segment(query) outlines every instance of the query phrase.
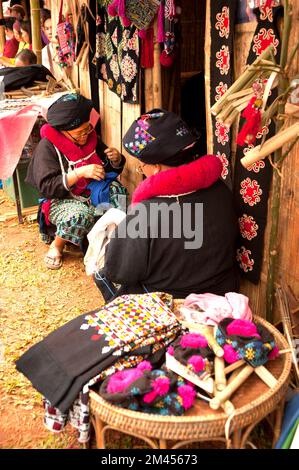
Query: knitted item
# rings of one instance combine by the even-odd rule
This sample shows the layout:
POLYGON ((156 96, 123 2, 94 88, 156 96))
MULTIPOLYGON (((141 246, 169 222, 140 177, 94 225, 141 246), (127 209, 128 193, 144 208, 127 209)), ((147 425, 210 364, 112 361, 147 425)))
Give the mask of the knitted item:
POLYGON ((200 334, 196 333, 186 333, 175 340, 172 344, 167 351, 169 354, 173 355, 175 359, 192 371, 200 376, 200 375, 211 370, 211 366, 210 361, 213 357, 213 353, 209 347, 206 338, 200 334))
POLYGON ((273 336, 266 328, 261 325, 256 325, 255 323, 244 320, 235 320, 231 318, 226 318, 219 323, 216 335, 216 339, 219 345, 223 347, 225 353, 224 358, 228 363, 232 363, 242 359, 252 366, 257 367, 264 364, 270 359, 277 354, 277 349, 273 336))
POLYGON ((105 379, 100 387, 99 394, 106 400, 118 406, 132 410, 162 415, 182 415, 184 411, 192 407, 196 394, 193 386, 187 383, 173 373, 162 370, 149 370, 149 368, 143 368, 145 361, 134 368, 125 370, 117 373, 105 379), (120 375, 121 377, 121 385, 119 386, 120 375))

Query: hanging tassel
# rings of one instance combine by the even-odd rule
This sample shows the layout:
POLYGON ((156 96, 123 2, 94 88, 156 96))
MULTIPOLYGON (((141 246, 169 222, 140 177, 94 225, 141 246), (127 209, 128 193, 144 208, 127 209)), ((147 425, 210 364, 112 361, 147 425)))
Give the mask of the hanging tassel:
POLYGON ((249 102, 247 106, 241 115, 246 119, 246 122, 239 133, 237 137, 237 145, 243 146, 246 144, 250 145, 255 143, 257 134, 260 129, 261 123, 261 112, 262 100, 254 96, 249 102))
POLYGON ((114 0, 110 5, 109 3, 107 10, 109 15, 113 17, 117 16, 118 14, 118 0, 114 0))
POLYGON ((174 61, 174 54, 167 54, 166 50, 163 50, 160 56, 160 63, 165 67, 170 67, 173 65, 174 61))
POLYGON ((141 67, 146 68, 152 68, 154 64, 154 43, 153 45, 154 32, 152 27, 151 27, 146 30, 142 30, 146 33, 146 37, 141 39, 141 52, 140 59, 141 67))
POLYGON ((164 42, 165 35, 164 28, 164 6, 162 1, 161 1, 158 13, 157 28, 157 40, 159 43, 164 42))

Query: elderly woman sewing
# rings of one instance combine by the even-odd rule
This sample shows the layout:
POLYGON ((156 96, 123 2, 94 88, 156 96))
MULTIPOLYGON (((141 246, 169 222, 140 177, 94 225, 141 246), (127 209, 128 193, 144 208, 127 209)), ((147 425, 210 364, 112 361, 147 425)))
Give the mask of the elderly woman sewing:
POLYGON ((55 237, 45 258, 46 266, 51 269, 59 269, 62 264, 62 255, 66 242, 81 246, 86 235, 94 224, 96 212, 94 207, 103 202, 110 203, 109 194, 113 193, 114 200, 115 193, 125 194, 125 190, 115 179, 121 173, 126 159, 114 148, 106 146, 98 137, 93 127, 89 122, 90 114, 93 106, 91 101, 78 94, 65 94, 48 108, 47 119, 48 123, 41 128, 41 140, 36 148, 28 169, 26 181, 37 189, 43 199, 40 212, 44 217, 44 228, 55 226, 55 237), (98 195, 108 197, 109 201, 103 200, 98 195))
POLYGON ((196 139, 179 116, 167 111, 155 109, 142 116, 132 124, 123 139, 123 143, 128 152, 139 161, 140 169, 147 178, 137 188, 132 197, 132 207, 126 217, 118 226, 106 250, 104 268, 95 274, 95 281, 107 301, 114 296, 123 294, 159 291, 170 293, 176 298, 183 298, 192 293, 203 293, 207 292, 222 295, 230 291, 237 291, 239 286, 235 254, 235 240, 237 233, 237 221, 234 212, 231 192, 220 178, 222 167, 220 160, 215 155, 205 155, 199 159, 196 139), (119 289, 114 288, 116 283, 121 285, 119 289))

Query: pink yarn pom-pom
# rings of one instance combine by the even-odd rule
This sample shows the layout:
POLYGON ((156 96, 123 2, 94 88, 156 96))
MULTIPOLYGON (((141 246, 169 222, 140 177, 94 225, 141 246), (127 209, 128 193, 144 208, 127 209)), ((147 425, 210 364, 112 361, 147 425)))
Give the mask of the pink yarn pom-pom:
POLYGON ((166 67, 170 67, 172 66, 174 61, 174 57, 173 54, 167 54, 165 50, 161 53, 160 57, 160 61, 161 65, 165 66, 166 67))
POLYGON ((208 345, 207 339, 203 336, 199 334, 195 333, 191 333, 183 335, 180 341, 180 346, 183 348, 188 348, 186 347, 194 348, 207 347, 208 345))
POLYGON ((133 382, 143 376, 142 371, 141 371, 136 368, 131 368, 133 369, 128 369, 123 371, 119 371, 112 375, 107 386, 107 389, 108 393, 115 393, 122 392, 133 382))
POLYGON ((174 356, 174 350, 173 346, 169 346, 167 350, 167 353, 172 356, 174 356))
POLYGON ((152 386, 153 386, 153 390, 157 393, 158 396, 166 395, 164 394, 168 393, 170 386, 170 379, 167 377, 160 377, 153 381, 152 386))
POLYGON ((113 17, 117 16, 118 14, 118 12, 116 6, 117 1, 116 1, 112 3, 108 5, 108 6, 107 10, 109 15, 113 17))
POLYGON ((131 21, 128 19, 130 18, 128 18, 124 16, 125 17, 121 17, 121 20, 124 27, 129 27, 131 25, 131 21))
POLYGON ((178 393, 179 395, 182 399, 184 409, 186 410, 192 407, 193 404, 196 396, 196 393, 193 387, 189 385, 182 385, 178 387, 178 393))
POLYGON ((233 320, 227 327, 226 331, 228 335, 235 335, 244 336, 248 337, 253 336, 260 338, 260 336, 258 332, 255 324, 249 320, 237 319, 238 320, 233 320))
POLYGON ((205 360, 201 357, 203 356, 196 355, 194 355, 190 357, 188 361, 188 364, 192 365, 193 368, 196 373, 197 371, 197 373, 205 369, 205 360))
POLYGON ((277 358, 279 354, 279 350, 277 346, 274 346, 273 350, 269 353, 268 358, 268 359, 272 360, 277 358))
POLYGON ((235 351, 231 345, 224 345, 223 349, 224 351, 224 359, 227 363, 231 364, 237 362, 240 358, 240 357, 236 351, 235 351))
POLYGON ((143 400, 146 403, 150 403, 154 401, 157 396, 157 393, 154 391, 152 391, 144 395, 143 400))
POLYGON ((152 366, 150 362, 148 361, 142 361, 137 367, 137 369, 141 371, 148 370, 152 370, 152 366))

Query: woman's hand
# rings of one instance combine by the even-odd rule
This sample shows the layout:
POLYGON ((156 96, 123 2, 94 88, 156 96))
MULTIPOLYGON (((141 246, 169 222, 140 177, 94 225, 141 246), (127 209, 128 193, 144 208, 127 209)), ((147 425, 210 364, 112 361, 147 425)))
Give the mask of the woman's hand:
POLYGON ((89 179, 100 180, 105 178, 105 171, 102 165, 95 164, 91 164, 89 165, 82 166, 80 167, 75 169, 76 174, 80 177, 84 177, 89 179))
POLYGON ((104 152, 107 156, 113 167, 119 167, 119 166, 121 162, 121 155, 119 151, 115 148, 111 147, 108 147, 104 152))

